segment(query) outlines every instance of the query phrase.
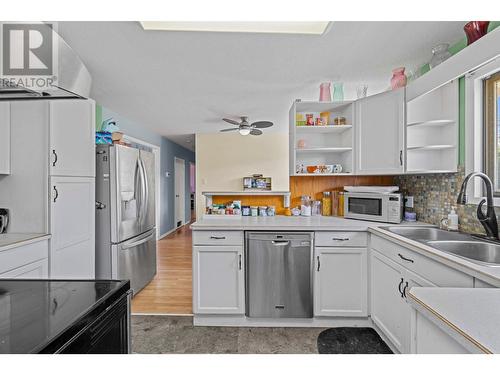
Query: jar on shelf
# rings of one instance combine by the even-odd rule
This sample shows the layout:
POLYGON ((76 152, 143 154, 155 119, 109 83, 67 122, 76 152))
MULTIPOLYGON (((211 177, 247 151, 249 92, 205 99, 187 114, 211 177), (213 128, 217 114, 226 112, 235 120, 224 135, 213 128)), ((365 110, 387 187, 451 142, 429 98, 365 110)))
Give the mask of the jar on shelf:
POLYGON ((400 88, 405 87, 407 83, 407 78, 405 74, 405 67, 400 67, 393 69, 392 74, 393 72, 393 75, 391 79, 391 88, 394 90, 400 88))
POLYGON ((344 92, 343 83, 341 82, 335 82, 333 86, 334 86, 333 97, 333 101, 343 101, 344 99, 344 92))
POLYGON ((429 63, 429 67, 432 69, 434 68, 446 60, 450 57, 451 57, 451 53, 448 51, 449 45, 450 44, 444 43, 436 45, 432 49, 432 57, 429 63))
POLYGON ((332 203, 331 194, 328 190, 327 192, 323 192, 322 203, 322 215, 325 216, 331 216, 332 214, 332 203))

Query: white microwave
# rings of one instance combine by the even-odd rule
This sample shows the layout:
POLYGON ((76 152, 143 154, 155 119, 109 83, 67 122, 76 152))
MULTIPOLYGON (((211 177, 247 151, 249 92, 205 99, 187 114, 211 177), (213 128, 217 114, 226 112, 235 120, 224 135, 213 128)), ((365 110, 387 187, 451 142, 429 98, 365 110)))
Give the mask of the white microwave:
POLYGON ((403 216, 403 197, 401 193, 378 193, 356 192, 346 192, 344 195, 344 217, 347 218, 382 222, 393 223, 401 223, 403 216))

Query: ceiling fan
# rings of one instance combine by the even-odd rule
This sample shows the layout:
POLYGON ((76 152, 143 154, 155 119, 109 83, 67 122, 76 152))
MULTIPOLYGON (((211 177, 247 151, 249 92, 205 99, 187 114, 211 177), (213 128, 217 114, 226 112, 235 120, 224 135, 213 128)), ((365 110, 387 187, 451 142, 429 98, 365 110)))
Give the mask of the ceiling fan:
POLYGON ((236 128, 229 128, 220 130, 221 132, 238 131, 242 135, 246 135, 250 134, 255 136, 260 135, 263 133, 260 129, 263 128, 267 128, 273 126, 273 123, 269 121, 260 121, 254 122, 250 124, 248 121, 248 116, 240 116, 241 121, 239 122, 231 119, 223 118, 223 121, 227 122, 234 125, 239 126, 236 128))

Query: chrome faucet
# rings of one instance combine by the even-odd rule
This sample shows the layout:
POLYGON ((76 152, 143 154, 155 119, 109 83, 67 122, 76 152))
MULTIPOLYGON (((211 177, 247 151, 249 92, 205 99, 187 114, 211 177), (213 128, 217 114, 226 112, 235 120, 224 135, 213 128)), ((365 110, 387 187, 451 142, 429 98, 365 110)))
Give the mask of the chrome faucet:
POLYGON ((477 215, 478 219, 485 229, 487 238, 497 240, 498 242, 499 238, 498 227, 496 215, 494 208, 493 193, 493 185, 491 180, 486 174, 479 172, 473 172, 466 176, 461 186, 460 192, 457 199, 457 204, 465 205, 467 200, 466 190, 469 180, 476 176, 481 178, 485 184, 486 188, 486 199, 483 198, 478 205, 477 210, 477 215), (482 208, 485 202, 487 205, 486 216, 483 212, 482 208))

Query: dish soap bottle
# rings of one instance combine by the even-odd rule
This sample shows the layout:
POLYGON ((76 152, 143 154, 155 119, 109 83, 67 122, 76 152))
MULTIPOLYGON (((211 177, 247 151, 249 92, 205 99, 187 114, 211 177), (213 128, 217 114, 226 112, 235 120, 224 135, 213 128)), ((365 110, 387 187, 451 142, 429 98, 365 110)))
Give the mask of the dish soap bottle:
POLYGON ((449 214, 448 215, 448 230, 453 231, 458 231, 458 215, 457 215, 455 207, 452 207, 452 208, 449 214))

